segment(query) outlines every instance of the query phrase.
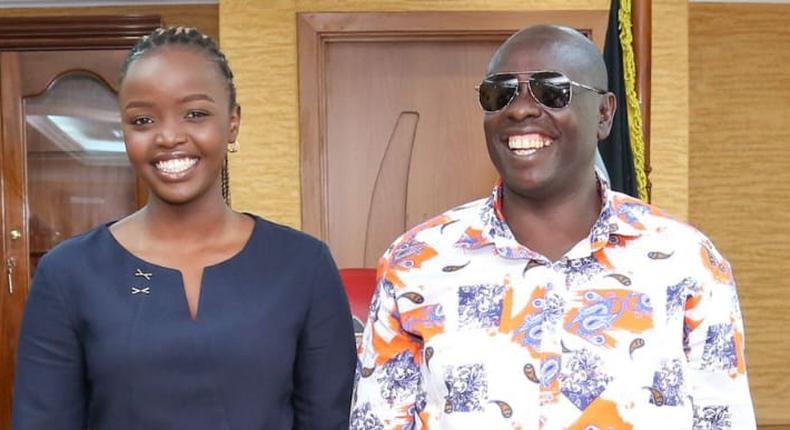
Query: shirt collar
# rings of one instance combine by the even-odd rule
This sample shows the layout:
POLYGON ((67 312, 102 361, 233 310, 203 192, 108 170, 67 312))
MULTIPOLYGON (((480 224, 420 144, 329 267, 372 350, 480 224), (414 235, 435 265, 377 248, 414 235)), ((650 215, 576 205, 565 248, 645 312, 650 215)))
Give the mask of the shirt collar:
MULTIPOLYGON (((602 203, 600 215, 593 225, 587 238, 574 247, 570 254, 584 253, 588 255, 604 247, 613 235, 633 237, 641 235, 646 228, 639 222, 639 215, 647 211, 653 212, 652 208, 640 201, 613 191, 604 176, 596 168, 596 176, 602 203)), ((480 208, 479 217, 481 223, 475 223, 466 229, 456 242, 454 246, 467 249, 475 249, 493 245, 500 256, 510 259, 546 259, 538 253, 520 244, 516 240, 505 219, 502 209, 503 182, 501 178, 494 187, 491 194, 480 208)))

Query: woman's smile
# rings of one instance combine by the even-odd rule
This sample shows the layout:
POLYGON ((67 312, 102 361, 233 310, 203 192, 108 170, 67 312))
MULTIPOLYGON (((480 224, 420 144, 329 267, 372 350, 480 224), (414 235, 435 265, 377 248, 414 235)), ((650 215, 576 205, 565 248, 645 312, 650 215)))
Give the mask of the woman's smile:
POLYGON ((185 177, 196 167, 199 162, 199 158, 195 157, 185 156, 186 157, 173 158, 157 161, 153 164, 159 174, 166 178, 175 180, 182 179, 185 177))

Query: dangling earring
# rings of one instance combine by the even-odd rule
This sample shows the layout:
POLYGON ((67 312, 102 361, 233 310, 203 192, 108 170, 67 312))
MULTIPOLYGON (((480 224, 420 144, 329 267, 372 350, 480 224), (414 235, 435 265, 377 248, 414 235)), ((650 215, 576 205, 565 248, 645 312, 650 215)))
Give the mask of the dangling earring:
POLYGON ((233 142, 228 144, 228 152, 233 153, 235 153, 239 151, 240 149, 240 145, 238 141, 239 140, 234 140, 233 142))

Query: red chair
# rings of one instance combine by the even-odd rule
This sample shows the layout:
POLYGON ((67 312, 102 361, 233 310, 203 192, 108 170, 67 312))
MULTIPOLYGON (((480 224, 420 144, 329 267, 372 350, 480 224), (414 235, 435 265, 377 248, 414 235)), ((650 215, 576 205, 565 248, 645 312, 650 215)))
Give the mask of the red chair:
POLYGON ((344 286, 350 305, 352 315, 354 322, 354 329, 357 339, 357 347, 359 345, 364 328, 368 315, 369 307, 376 285, 376 269, 370 268, 347 268, 339 270, 340 276, 344 286))

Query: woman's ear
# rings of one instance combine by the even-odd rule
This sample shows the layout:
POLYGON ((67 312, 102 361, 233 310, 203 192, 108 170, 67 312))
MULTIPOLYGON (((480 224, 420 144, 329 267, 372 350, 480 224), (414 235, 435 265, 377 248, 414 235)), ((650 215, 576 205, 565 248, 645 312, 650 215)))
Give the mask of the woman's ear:
POLYGON ((239 130, 241 117, 241 106, 237 104, 231 112, 229 120, 229 139, 228 144, 236 141, 238 137, 239 130))

